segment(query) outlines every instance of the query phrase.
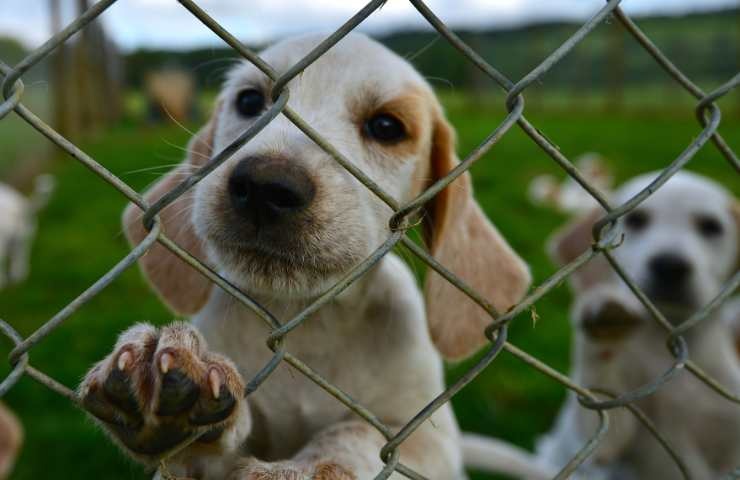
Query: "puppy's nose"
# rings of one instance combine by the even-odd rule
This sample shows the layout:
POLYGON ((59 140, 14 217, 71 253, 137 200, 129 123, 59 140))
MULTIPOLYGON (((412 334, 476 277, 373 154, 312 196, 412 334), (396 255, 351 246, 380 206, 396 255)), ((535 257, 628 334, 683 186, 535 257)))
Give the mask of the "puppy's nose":
POLYGON ((235 167, 229 179, 229 193, 232 205, 236 212, 248 218, 255 218, 261 223, 268 223, 276 221, 306 208, 314 198, 315 192, 315 187, 312 181, 303 168, 283 158, 265 157, 252 157, 243 160, 235 167))
POLYGON ((654 256, 649 262, 649 269, 654 278, 659 281, 674 285, 682 283, 691 274, 692 268, 689 262, 681 256, 670 253, 665 253, 654 256))

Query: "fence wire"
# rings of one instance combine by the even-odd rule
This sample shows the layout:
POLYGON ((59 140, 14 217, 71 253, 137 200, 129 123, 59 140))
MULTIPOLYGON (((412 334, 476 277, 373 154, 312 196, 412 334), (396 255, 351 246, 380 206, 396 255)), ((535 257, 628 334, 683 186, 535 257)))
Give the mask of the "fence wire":
MULTIPOLYGON (((100 292, 158 242, 257 314, 272 329, 265 341, 275 355, 248 384, 246 394, 254 392, 282 361, 288 363, 378 430, 388 441, 378 454, 386 465, 375 479, 386 479, 395 471, 413 480, 426 478, 400 462, 399 445, 435 411, 484 370, 503 350, 576 394, 582 408, 594 410, 600 417, 600 426, 554 479, 566 479, 596 450, 609 428, 609 410, 625 406, 657 438, 687 480, 690 476, 679 455, 633 402, 652 394, 685 369, 728 401, 740 404, 739 392, 732 392, 691 361, 683 335, 704 320, 740 287, 740 272, 736 272, 716 298, 679 325, 672 326, 616 261, 610 251, 618 245, 616 221, 642 203, 694 157, 710 140, 736 173, 740 173, 740 161, 718 132, 722 112, 715 102, 740 84, 740 73, 707 94, 682 73, 619 7, 621 0, 610 0, 561 45, 519 81, 512 82, 459 38, 422 0, 408 0, 442 37, 505 91, 508 114, 492 133, 454 169, 410 202, 402 206, 329 143, 286 104, 289 96, 288 83, 383 5, 387 0, 373 0, 287 71, 281 75, 216 22, 192 0, 178 0, 182 6, 244 58, 274 80, 273 105, 230 145, 151 206, 140 194, 36 116, 22 102, 24 87, 21 77, 63 43, 114 4, 116 0, 101 0, 13 67, 0 61, 3 100, 0 104, 0 121, 12 111, 144 211, 143 220, 149 235, 106 274, 25 339, 11 325, 0 319, 0 330, 16 345, 9 358, 13 370, 0 384, 0 397, 9 391, 23 375, 27 375, 82 407, 75 392, 29 364, 30 350, 100 292), (168 238, 160 229, 159 212, 205 177, 281 113, 374 194, 395 211, 389 223, 391 232, 385 243, 295 317, 282 324, 271 313, 168 238), (285 336, 366 272, 395 246, 401 244, 489 313, 491 322, 484 332, 491 343, 487 351, 475 365, 413 417, 398 433, 393 433, 375 415, 283 347, 285 336), (593 246, 535 288, 514 308, 502 316, 480 294, 465 284, 407 236, 415 215, 424 204, 462 174, 495 145, 515 124, 598 202, 607 213, 595 224, 593 246), (617 20, 669 76, 697 100, 695 113, 702 130, 650 185, 622 205, 612 205, 576 168, 546 136, 524 117, 524 92, 569 53, 609 16, 617 20), (583 387, 507 340, 507 324, 596 256, 603 256, 645 307, 655 321, 665 329, 668 349, 676 359, 669 370, 642 387, 616 395, 583 387)), ((737 470, 728 474, 728 478, 736 478, 737 470)))

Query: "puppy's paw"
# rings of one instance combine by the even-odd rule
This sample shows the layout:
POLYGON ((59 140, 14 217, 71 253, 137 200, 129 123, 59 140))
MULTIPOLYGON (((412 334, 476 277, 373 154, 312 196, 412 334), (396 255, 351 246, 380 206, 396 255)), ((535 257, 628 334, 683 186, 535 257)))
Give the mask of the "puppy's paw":
POLYGON ((597 341, 619 341, 624 339, 635 331, 645 320, 645 309, 632 293, 618 288, 597 288, 588 292, 577 300, 573 317, 578 322, 578 326, 591 339, 597 341))
POLYGON ((144 324, 136 325, 121 335, 112 354, 91 369, 80 386, 79 394, 85 408, 94 415, 120 444, 141 460, 150 462, 157 460, 186 442, 197 438, 195 443, 213 444, 237 423, 238 412, 242 411, 244 384, 234 365, 223 356, 209 352, 204 339, 192 326, 184 323, 176 323, 160 329, 144 324))
POLYGON ((320 461, 308 464, 301 462, 278 462, 272 463, 262 462, 255 459, 249 459, 241 463, 235 470, 229 480, 356 480, 357 477, 338 464, 328 461, 320 461))

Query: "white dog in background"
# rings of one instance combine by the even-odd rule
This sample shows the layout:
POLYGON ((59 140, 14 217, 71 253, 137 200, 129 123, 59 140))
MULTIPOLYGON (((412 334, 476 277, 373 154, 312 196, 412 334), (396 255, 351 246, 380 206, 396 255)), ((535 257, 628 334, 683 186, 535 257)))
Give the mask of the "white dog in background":
MULTIPOLYGON (((718 184, 696 174, 680 172, 620 222, 624 235, 623 244, 612 252, 629 275, 673 324, 679 324, 717 295, 726 281, 737 272, 739 263, 740 213, 736 198, 718 184)), ((628 392, 652 381, 669 368, 674 360, 665 347, 666 333, 651 317, 603 259, 599 258, 578 271, 571 281, 577 299, 571 316, 575 331, 571 375, 574 381, 587 387, 598 387, 617 394, 628 392)), ((740 466, 740 408, 722 397, 688 372, 682 371, 676 378, 636 404, 652 421, 674 447, 694 479, 714 479, 740 466)), ((652 436, 628 410, 610 410, 612 419, 607 435, 583 473, 587 479, 675 479, 681 476, 673 461, 652 436)), ((738 306, 730 303, 687 333, 685 337, 691 359, 732 392, 740 393, 740 363, 734 349, 738 306)), ((561 468, 597 429, 597 415, 579 406, 576 398, 571 394, 559 415, 554 429, 539 442, 538 455, 541 464, 561 468)), ((551 244, 552 255, 562 264, 571 260, 590 246, 592 224, 604 212, 594 211, 570 224, 557 234, 551 244)), ((621 204, 647 186, 657 174, 646 174, 628 182, 613 194, 614 205, 621 204)))
MULTIPOLYGON (((36 230, 36 219, 38 211, 47 204, 55 185, 54 177, 47 175, 41 175, 36 178, 34 192, 27 198, 7 184, 0 183, 0 291, 7 286, 22 282, 28 275, 30 268, 30 258, 31 246, 36 230)), ((0 404, 0 479, 8 478, 11 472, 22 443, 23 431, 20 421, 4 404, 0 404)))
POLYGON ((55 183, 54 178, 49 175, 41 175, 36 178, 34 190, 30 197, 26 197, 8 185, 0 182, 0 289, 23 281, 29 275, 31 246, 36 230, 37 224, 36 220, 38 211, 46 205, 53 191, 55 183))
MULTIPOLYGON (((536 205, 547 206, 564 213, 571 214, 582 214, 590 211, 598 205, 594 197, 571 177, 567 176, 560 182, 555 176, 546 174, 535 177, 530 183, 528 190, 528 195, 531 202, 536 205)), ((575 159, 574 164, 585 179, 602 193, 607 194, 611 191, 613 184, 613 177, 604 158, 599 153, 587 152, 575 159)))

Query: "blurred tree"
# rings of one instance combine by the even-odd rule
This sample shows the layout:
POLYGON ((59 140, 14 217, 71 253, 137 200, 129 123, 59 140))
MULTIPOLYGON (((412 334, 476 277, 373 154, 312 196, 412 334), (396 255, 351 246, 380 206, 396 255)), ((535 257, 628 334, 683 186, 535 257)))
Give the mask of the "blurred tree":
POLYGON ((615 111, 621 109, 623 105, 624 97, 625 67, 626 63, 625 52, 625 32, 621 23, 616 18, 612 18, 608 25, 608 59, 606 109, 610 111, 615 111))
MULTIPOLYGON (((474 101, 479 102, 485 100, 490 91, 497 87, 491 79, 472 62, 466 62, 465 66, 467 81, 467 85, 474 101)), ((464 36, 463 39, 474 51, 479 52, 483 51, 483 46, 484 40, 481 35, 476 35, 474 32, 464 36)))
MULTIPOLYGON (((53 117, 55 126, 63 135, 72 138, 92 132, 119 119, 122 109, 120 56, 112 42, 106 38, 102 23, 96 20, 86 26, 77 36, 72 43, 66 42, 55 50, 51 68, 53 117)), ((56 35, 62 28, 63 20, 61 0, 49 0, 49 11, 51 20, 52 32, 56 35)), ((75 17, 82 15, 90 6, 90 0, 75 0, 75 17)))
POLYGON ((18 62, 27 55, 27 53, 23 46, 17 39, 0 35, 0 57, 5 64, 12 65, 18 62))
MULTIPOLYGON (((71 84, 70 73, 66 67, 69 63, 69 49, 67 43, 61 45, 52 53, 50 73, 52 120, 54 126, 60 134, 66 137, 75 137, 79 130, 71 103, 71 84)), ((49 0, 50 22, 52 36, 61 31, 63 27, 62 19, 61 0, 49 0)))

